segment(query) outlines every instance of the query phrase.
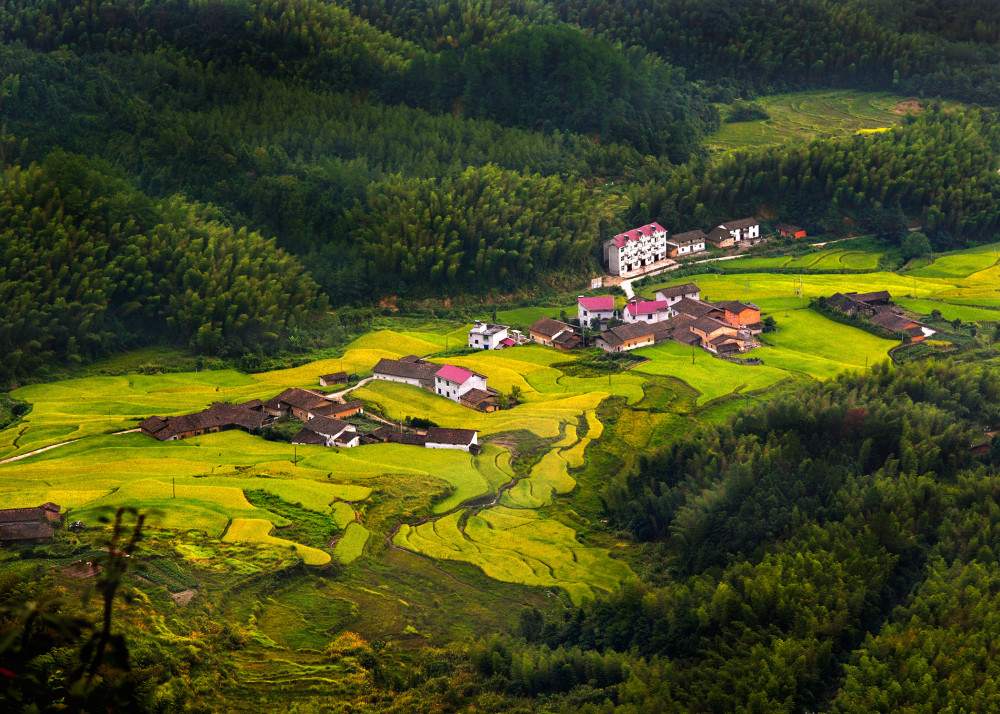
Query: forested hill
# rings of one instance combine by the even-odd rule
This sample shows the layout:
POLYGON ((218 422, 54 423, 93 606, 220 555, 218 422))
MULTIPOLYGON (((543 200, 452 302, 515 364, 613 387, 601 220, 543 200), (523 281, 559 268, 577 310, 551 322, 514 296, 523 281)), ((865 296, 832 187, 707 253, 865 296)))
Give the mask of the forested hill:
POLYGON ((975 454, 971 446, 990 442, 983 432, 1000 421, 1000 377, 989 369, 936 363, 898 368, 883 364, 867 374, 852 374, 744 412, 727 425, 704 428, 663 444, 632 473, 622 474, 602 494, 610 524, 648 542, 646 585, 626 588, 610 598, 548 622, 537 612, 523 614, 520 638, 486 638, 472 654, 480 673, 490 685, 515 694, 567 694, 565 710, 588 712, 683 711, 935 711, 950 707, 989 712, 998 706, 994 679, 1000 573, 997 565, 1000 480, 1000 436, 975 454), (616 703, 602 708, 585 702, 601 702, 605 692, 616 703))
MULTIPOLYGON (((998 230, 998 137, 993 109, 933 104, 932 95, 996 105, 998 11, 990 2, 887 3, 870 0, 741 3, 728 0, 531 1, 401 0, 197 0, 80 2, 71 0, 0 0, 0 108, 5 166, 40 164, 55 150, 100 159, 132 190, 161 205, 204 204, 222 224, 260 235, 296 258, 334 306, 378 300, 389 295, 423 298, 498 295, 575 284, 597 269, 598 241, 643 221, 658 220, 672 232, 702 228, 766 205, 815 231, 840 231, 843 216, 896 242, 907 217, 919 216, 936 248, 986 240, 998 230), (837 86, 927 95, 922 115, 891 132, 707 161, 706 138, 721 125, 717 103, 782 89, 837 86)), ((240 351, 258 340, 198 340, 199 349, 240 351)), ((265 330, 279 337, 254 346, 266 350, 283 343, 282 331, 265 330)), ((167 328, 156 333, 189 342, 187 335, 167 328)))

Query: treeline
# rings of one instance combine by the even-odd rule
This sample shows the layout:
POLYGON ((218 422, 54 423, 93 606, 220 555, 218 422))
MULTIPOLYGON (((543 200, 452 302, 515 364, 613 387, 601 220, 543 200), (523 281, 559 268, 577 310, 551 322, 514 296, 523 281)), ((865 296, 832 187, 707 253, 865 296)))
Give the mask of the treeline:
POLYGON ((1000 595, 995 553, 1000 545, 1000 438, 985 453, 970 447, 983 441, 983 429, 1000 424, 1000 374, 986 369, 939 362, 896 368, 886 363, 865 374, 851 374, 743 412, 726 425, 705 427, 668 444, 604 491, 610 525, 648 540, 646 559, 664 558, 673 577, 661 585, 635 585, 554 619, 526 609, 517 637, 485 639, 471 650, 471 661, 491 688, 510 693, 550 693, 552 710, 581 712, 891 710, 961 701, 971 708, 996 708, 997 692, 979 683, 990 678, 997 664, 991 641, 1000 631, 990 609, 1000 595))
POLYGON ((630 189, 626 222, 639 224, 656 219, 666 226, 706 227, 736 215, 753 215, 763 203, 809 228, 838 235, 852 229, 843 219, 849 217, 858 231, 869 230, 899 245, 907 232, 907 216, 917 216, 937 249, 948 248, 956 236, 973 241, 991 238, 1000 230, 1000 178, 995 157, 1000 146, 1000 127, 995 110, 939 106, 933 103, 918 115, 908 115, 902 126, 870 134, 861 134, 837 140, 819 140, 802 147, 785 147, 738 153, 710 165, 691 165, 669 170, 640 188, 630 189))
POLYGON ((57 151, 38 164, 7 166, 0 175, 0 320, 0 380, 7 381, 38 373, 55 361, 75 363, 159 339, 184 342, 197 352, 219 354, 268 351, 282 344, 286 331, 301 325, 309 313, 325 308, 326 300, 298 262, 256 233, 223 225, 214 210, 177 199, 158 201, 141 194, 102 163, 57 151))

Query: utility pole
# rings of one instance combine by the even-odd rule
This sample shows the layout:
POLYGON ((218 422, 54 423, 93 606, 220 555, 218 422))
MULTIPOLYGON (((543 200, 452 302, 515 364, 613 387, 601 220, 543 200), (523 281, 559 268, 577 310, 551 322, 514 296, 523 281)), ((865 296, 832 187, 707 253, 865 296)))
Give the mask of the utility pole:
POLYGON ((695 348, 693 344, 692 343, 691 349, 692 347, 692 364, 696 363, 695 362, 695 348))
POLYGON ((173 499, 176 499, 176 481, 175 477, 172 477, 172 492, 173 499))
POLYGON ((297 445, 293 445, 293 465, 297 465, 297 445))

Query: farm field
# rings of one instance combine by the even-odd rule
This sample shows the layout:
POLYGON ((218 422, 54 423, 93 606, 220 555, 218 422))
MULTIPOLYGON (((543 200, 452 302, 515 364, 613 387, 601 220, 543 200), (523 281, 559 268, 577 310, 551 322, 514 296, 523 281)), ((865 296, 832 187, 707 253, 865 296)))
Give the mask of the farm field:
MULTIPOLYGON (((752 395, 805 375, 821 380, 883 360, 894 343, 831 321, 805 308, 810 298, 835 292, 889 290, 905 306, 923 313, 938 308, 948 317, 984 321, 996 315, 980 305, 1000 304, 997 269, 990 251, 951 254, 910 273, 815 274, 851 262, 860 269, 876 265, 879 256, 846 249, 821 251, 782 262, 787 267, 801 266, 803 274, 701 274, 672 282, 698 282, 704 298, 751 300, 776 319, 780 331, 755 353, 765 364, 755 367, 724 362, 696 350, 670 342, 636 351, 649 361, 609 376, 568 376, 561 367, 583 356, 535 346, 433 359, 479 371, 501 392, 521 389, 521 403, 509 410, 484 414, 412 386, 373 380, 353 394, 390 418, 423 417, 441 426, 477 429, 484 444, 481 455, 386 444, 344 449, 288 445, 233 431, 162 444, 135 433, 119 434, 150 414, 185 414, 219 402, 271 397, 288 386, 315 387, 318 374, 344 369, 364 376, 381 357, 425 356, 464 344, 467 324, 402 321, 399 329, 369 332, 347 346, 342 357, 250 376, 232 370, 162 375, 95 376, 21 388, 12 395, 33 404, 24 422, 0 434, 0 459, 69 440, 75 442, 0 467, 0 507, 31 505, 51 499, 69 509, 72 517, 91 521, 119 504, 147 511, 154 526, 201 533, 235 547, 268 549, 282 558, 298 556, 313 566, 335 560, 355 568, 385 555, 383 541, 404 514, 393 543, 412 552, 470 567, 505 583, 563 589, 576 604, 635 576, 626 564, 611 557, 611 550, 582 545, 575 529, 537 512, 578 491, 576 471, 585 465, 585 449, 606 430, 596 413, 609 396, 627 407, 648 403, 662 386, 678 379, 692 389, 689 404, 725 415, 728 395, 752 395), (245 491, 262 491, 329 519, 336 545, 321 549, 281 535, 290 518, 249 503, 245 491), (512 434, 527 435, 545 450, 517 480, 508 447, 512 434), (406 516, 417 511, 427 516, 426 523, 406 525, 406 516), (494 507, 469 507, 490 500, 494 507)), ((540 314, 558 315, 559 308, 523 308, 498 316, 499 320, 532 322, 540 314)), ((636 413, 625 408, 620 418, 627 421, 636 413)), ((648 297, 660 286, 643 289, 648 297)))
MULTIPOLYGON (((770 119, 746 122, 724 123, 707 141, 710 150, 718 154, 752 148, 805 143, 817 138, 848 135, 863 130, 881 129, 901 125, 908 101, 887 92, 863 92, 847 90, 817 90, 774 95, 754 100, 768 112, 770 119)), ((720 104, 720 109, 725 115, 726 107, 720 104)))

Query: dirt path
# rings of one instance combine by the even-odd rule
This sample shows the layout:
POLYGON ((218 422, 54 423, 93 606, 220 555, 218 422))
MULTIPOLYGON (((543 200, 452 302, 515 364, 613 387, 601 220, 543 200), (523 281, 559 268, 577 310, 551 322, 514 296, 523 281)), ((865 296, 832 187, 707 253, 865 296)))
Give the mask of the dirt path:
POLYGON ((344 396, 352 391, 365 385, 374 379, 374 377, 368 377, 361 380, 355 385, 339 392, 331 393, 327 395, 327 398, 336 401, 345 402, 344 396))
POLYGON ((5 464, 29 457, 34 455, 72 443, 80 439, 71 440, 43 447, 26 453, 0 460, 0 464, 5 464))

